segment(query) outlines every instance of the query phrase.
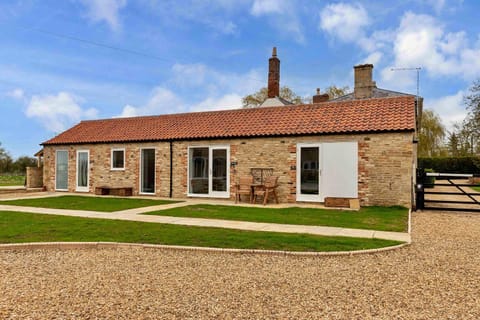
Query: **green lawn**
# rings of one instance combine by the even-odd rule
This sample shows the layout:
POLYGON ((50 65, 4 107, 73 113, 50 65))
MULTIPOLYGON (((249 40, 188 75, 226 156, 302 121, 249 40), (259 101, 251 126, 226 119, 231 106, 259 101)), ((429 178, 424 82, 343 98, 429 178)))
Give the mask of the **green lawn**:
POLYGON ((302 234, 292 234, 268 232, 255 232, 215 228, 193 227, 139 222, 58 216, 4 211, 0 211, 0 243, 49 242, 61 241, 65 242, 80 242, 97 241, 159 244, 232 248, 259 249, 296 251, 344 251, 377 248, 400 244, 400 242, 386 240, 339 237, 326 237, 302 234))
POLYGON ((471 187, 473 189, 476 191, 480 192, 480 185, 475 186, 471 187))
POLYGON ((0 175, 0 186, 24 186, 25 180, 25 176, 21 175, 0 175))
POLYGON ((0 201, 1 204, 8 205, 26 206, 48 208, 65 209, 93 211, 112 212, 136 208, 174 203, 177 201, 157 200, 145 199, 123 198, 98 197, 82 196, 74 196, 66 195, 64 196, 43 198, 14 200, 6 201, 0 201))
POLYGON ((318 225, 340 227, 403 232, 407 231, 408 215, 408 209, 401 207, 364 207, 357 211, 350 211, 304 208, 297 207, 277 209, 273 208, 228 206, 206 205, 193 205, 188 206, 146 213, 144 214, 184 217, 206 218, 260 222, 265 222, 285 224, 318 225))

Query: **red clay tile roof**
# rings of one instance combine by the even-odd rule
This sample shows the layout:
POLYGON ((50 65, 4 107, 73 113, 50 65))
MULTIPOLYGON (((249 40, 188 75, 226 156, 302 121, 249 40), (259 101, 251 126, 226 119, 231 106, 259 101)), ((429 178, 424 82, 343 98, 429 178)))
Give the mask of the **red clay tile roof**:
POLYGON ((204 112, 189 113, 153 116, 83 121, 70 129, 43 143, 43 145, 112 142, 177 140, 220 138, 301 135, 364 132, 399 131, 413 131, 415 127, 415 98, 411 96, 401 97, 368 99, 337 102, 329 102, 317 104, 259 108, 204 112))

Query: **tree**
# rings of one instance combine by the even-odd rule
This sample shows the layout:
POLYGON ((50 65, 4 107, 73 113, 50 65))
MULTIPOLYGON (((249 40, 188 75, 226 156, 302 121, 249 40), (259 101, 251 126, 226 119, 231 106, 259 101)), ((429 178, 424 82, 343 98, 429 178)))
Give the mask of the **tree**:
MULTIPOLYGON (((268 91, 267 87, 263 87, 255 93, 248 95, 242 98, 242 104, 243 108, 249 108, 258 107, 267 99, 268 95, 268 91)), ((305 103, 304 99, 295 93, 293 90, 286 86, 280 87, 280 97, 295 104, 300 104, 305 103)))
POLYGON ((330 85, 332 86, 327 87, 325 91, 325 93, 327 93, 329 94, 329 98, 332 99, 348 94, 350 92, 350 88, 347 86, 341 87, 337 87, 334 85, 330 85))
POLYGON ((12 171, 16 173, 19 173, 24 174, 26 171, 26 167, 33 167, 37 166, 37 159, 32 157, 25 156, 21 156, 14 161, 12 167, 12 171))
POLYGON ((447 145, 449 154, 454 157, 458 157, 461 156, 460 152, 460 148, 458 135, 454 132, 453 132, 449 134, 448 141, 447 145))
POLYGON ((470 151, 471 155, 480 154, 480 91, 480 78, 479 80, 474 81, 468 92, 464 97, 464 103, 468 112, 467 116, 463 123, 463 129, 468 136, 469 140, 470 147, 470 151))
MULTIPOLYGON (((267 99, 268 95, 268 89, 264 87, 252 94, 250 94, 242 98, 242 104, 243 108, 249 108, 258 107, 267 99)), ((305 104, 312 103, 312 97, 302 97, 295 93, 293 90, 286 86, 280 87, 280 97, 295 104, 305 104)), ((332 99, 344 95, 349 91, 349 86, 341 87, 336 87, 334 84, 325 90, 325 93, 328 93, 331 100, 332 99)))
POLYGON ((453 156, 471 156, 480 155, 480 79, 475 81, 474 81, 467 94, 463 98, 464 104, 468 112, 466 118, 460 123, 455 124, 453 132, 449 134, 448 143, 448 151, 453 156))
POLYGON ((12 159, 9 153, 2 147, 0 142, 0 174, 10 172, 12 168, 12 159))
POLYGON ((445 128, 441 122, 440 118, 433 110, 425 109, 422 115, 422 126, 419 133, 419 137, 418 154, 422 157, 426 157, 439 156, 442 151, 443 140, 445 136, 445 128))

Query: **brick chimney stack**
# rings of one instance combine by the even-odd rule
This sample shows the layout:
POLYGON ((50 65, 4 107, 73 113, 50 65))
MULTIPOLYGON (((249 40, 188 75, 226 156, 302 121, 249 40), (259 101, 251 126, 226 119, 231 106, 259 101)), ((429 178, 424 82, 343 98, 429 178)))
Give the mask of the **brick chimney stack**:
POLYGON ((313 96, 313 103, 320 103, 325 102, 329 100, 329 95, 327 93, 323 94, 320 94, 320 88, 317 88, 317 92, 316 95, 313 96))
POLYGON ((360 99, 371 98, 373 95, 373 89, 376 88, 376 83, 372 80, 373 68, 373 64, 366 64, 354 66, 354 95, 355 99, 360 99))
POLYGON ((280 92, 280 61, 277 57, 277 52, 276 47, 273 47, 272 53, 272 57, 269 59, 269 63, 268 86, 268 98, 271 98, 278 97, 280 92))

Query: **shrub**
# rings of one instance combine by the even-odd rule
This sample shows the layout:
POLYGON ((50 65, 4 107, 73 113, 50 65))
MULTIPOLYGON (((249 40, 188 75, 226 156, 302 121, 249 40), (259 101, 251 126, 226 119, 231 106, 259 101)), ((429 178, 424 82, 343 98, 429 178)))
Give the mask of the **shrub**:
POLYGON ((461 173, 480 174, 480 157, 437 157, 433 158, 418 158, 418 168, 431 168, 434 172, 455 173, 461 173))
MULTIPOLYGON (((431 176, 427 176, 424 181, 424 188, 433 188, 436 180, 435 177, 431 176)), ((434 170, 430 168, 427 168, 423 171, 425 171, 425 173, 431 173, 435 172, 434 170)))

